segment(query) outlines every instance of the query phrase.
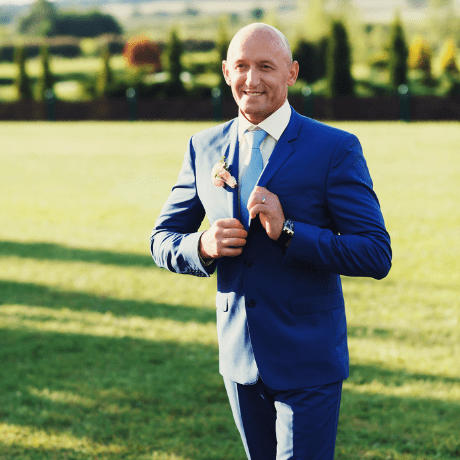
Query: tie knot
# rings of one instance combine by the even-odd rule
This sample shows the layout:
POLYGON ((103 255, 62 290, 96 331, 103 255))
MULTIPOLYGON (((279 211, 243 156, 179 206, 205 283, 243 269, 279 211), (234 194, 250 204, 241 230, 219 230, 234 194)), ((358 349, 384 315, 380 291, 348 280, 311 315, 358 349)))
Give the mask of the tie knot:
POLYGON ((265 138, 267 134, 264 130, 259 129, 259 130, 250 131, 246 131, 245 134, 247 140, 252 149, 259 149, 261 144, 265 138))

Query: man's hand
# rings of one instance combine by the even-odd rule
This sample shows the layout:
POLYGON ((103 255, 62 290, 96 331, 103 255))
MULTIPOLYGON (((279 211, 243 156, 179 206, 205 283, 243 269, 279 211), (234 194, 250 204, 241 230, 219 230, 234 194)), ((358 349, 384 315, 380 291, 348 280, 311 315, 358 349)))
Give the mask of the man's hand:
POLYGON ((225 256, 230 257, 236 257, 242 253, 243 247, 246 243, 247 233, 240 221, 234 218, 228 218, 216 220, 209 229, 203 233, 200 239, 199 249, 199 253, 204 261, 211 259, 217 259, 225 256))
POLYGON ((257 186, 255 187, 248 200, 248 207, 250 218, 253 219, 258 213, 262 225, 266 231, 267 235, 273 240, 277 240, 281 234, 285 218, 283 210, 277 195, 270 192, 266 188, 257 186))

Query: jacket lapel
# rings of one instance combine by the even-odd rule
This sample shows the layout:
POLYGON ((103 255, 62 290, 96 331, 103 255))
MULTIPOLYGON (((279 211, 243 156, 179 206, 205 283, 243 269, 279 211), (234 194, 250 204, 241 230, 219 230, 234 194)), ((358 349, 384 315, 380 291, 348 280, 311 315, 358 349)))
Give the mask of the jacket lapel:
MULTIPOLYGON (((259 180, 257 185, 265 187, 269 181, 291 155, 295 150, 289 143, 298 138, 301 122, 301 117, 292 109, 291 119, 286 129, 279 140, 259 180)), ((239 170, 239 153, 238 130, 238 118, 235 118, 228 131, 226 141, 222 149, 222 154, 226 159, 231 175, 235 177, 238 183, 239 170)), ((239 194, 238 192, 240 183, 234 189, 226 186, 228 207, 231 216, 240 220, 239 205, 239 194)))
MULTIPOLYGON (((238 133, 238 119, 236 118, 233 122, 227 134, 228 139, 225 143, 222 149, 222 154, 226 159, 231 175, 235 177, 238 183, 239 152, 238 133)), ((239 219, 239 213, 238 192, 239 184, 234 189, 226 185, 228 205, 228 208, 232 217, 239 219)))
POLYGON ((291 118, 289 123, 276 145, 264 170, 260 177, 257 185, 265 188, 267 184, 272 177, 292 154, 294 152, 294 148, 290 144, 290 142, 298 138, 301 122, 300 116, 292 108, 291 118))

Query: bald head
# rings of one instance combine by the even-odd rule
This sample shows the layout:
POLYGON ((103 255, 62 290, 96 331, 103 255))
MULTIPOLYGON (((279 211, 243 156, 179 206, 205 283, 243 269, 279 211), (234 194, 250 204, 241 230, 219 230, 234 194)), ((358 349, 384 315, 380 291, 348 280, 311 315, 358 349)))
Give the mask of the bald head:
POLYGON ((275 28, 262 23, 256 23, 243 28, 233 37, 228 50, 227 59, 222 64, 223 73, 227 84, 231 86, 233 96, 239 107, 242 114, 253 124, 258 124, 279 109, 285 102, 287 98, 288 87, 295 84, 298 74, 298 63, 292 61, 292 54, 286 37, 275 28))
POLYGON ((292 64, 292 54, 288 40, 278 29, 269 25, 262 23, 253 23, 243 28, 236 33, 230 43, 227 54, 227 60, 231 60, 235 50, 239 45, 250 37, 256 37, 263 42, 267 42, 272 47, 280 48, 288 64, 292 64))

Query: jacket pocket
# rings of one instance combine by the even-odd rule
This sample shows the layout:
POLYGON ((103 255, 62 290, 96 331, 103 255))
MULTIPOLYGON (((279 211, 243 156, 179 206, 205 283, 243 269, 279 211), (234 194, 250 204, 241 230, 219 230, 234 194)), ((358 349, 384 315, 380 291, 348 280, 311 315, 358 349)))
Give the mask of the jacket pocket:
POLYGON ((292 298, 290 308, 292 313, 296 315, 304 315, 332 310, 342 308, 344 305, 343 295, 341 291, 335 291, 325 294, 303 297, 292 298))

